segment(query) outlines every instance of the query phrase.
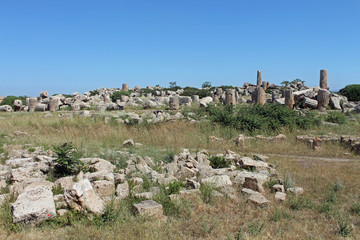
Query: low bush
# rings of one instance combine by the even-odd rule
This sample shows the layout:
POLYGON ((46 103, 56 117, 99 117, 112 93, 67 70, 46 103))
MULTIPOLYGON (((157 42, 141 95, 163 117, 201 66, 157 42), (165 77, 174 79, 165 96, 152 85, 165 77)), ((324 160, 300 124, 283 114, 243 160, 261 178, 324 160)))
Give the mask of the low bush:
POLYGON ((346 115, 342 113, 338 112, 332 112, 328 114, 326 118, 326 121, 339 124, 342 125, 340 124, 345 124, 347 121, 346 115))
POLYGON ((112 94, 111 97, 112 102, 117 102, 115 101, 120 100, 121 96, 130 96, 131 91, 130 93, 130 91, 125 91, 119 90, 121 91, 117 91, 112 94))
POLYGON ((203 97, 211 96, 212 94, 211 89, 201 89, 190 87, 185 87, 183 93, 182 92, 181 96, 190 96, 190 97, 194 95, 199 95, 200 98, 205 98, 203 97))
POLYGON ((345 88, 341 89, 339 93, 342 95, 347 97, 349 101, 360 101, 360 84, 355 84, 351 85, 347 85, 345 88))
POLYGON ((320 120, 315 117, 314 113, 305 110, 301 115, 299 112, 283 106, 275 104, 265 104, 264 106, 258 105, 244 106, 234 107, 229 105, 222 107, 217 107, 210 105, 207 109, 208 112, 212 121, 221 124, 225 126, 229 126, 242 131, 248 134, 253 135, 258 133, 273 134, 281 133, 280 132, 284 126, 292 130, 297 128, 306 129, 320 124, 320 120))
POLYGON ((181 181, 175 180, 171 182, 168 185, 167 193, 168 195, 173 194, 178 194, 180 191, 184 186, 184 185, 181 181))
POLYGON ((83 162, 79 161, 80 155, 78 152, 76 147, 71 143, 65 143, 58 146, 54 146, 55 160, 56 164, 55 169, 55 174, 59 175, 60 176, 65 176, 74 174, 78 173, 83 165, 83 162))
POLYGON ((225 159, 224 156, 211 156, 209 159, 211 167, 214 168, 224 168, 229 167, 231 163, 230 161, 225 159))
POLYGON ((204 202, 207 203, 211 203, 213 199, 214 194, 214 190, 213 186, 212 186, 209 184, 201 184, 200 188, 201 196, 204 202))

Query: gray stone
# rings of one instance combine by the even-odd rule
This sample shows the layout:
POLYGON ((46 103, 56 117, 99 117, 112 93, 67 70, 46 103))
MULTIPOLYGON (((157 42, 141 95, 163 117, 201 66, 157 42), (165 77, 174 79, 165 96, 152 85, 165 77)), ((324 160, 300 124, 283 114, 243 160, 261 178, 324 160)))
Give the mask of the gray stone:
POLYGON ((129 185, 127 181, 123 182, 125 183, 119 184, 118 185, 116 189, 116 194, 120 199, 124 199, 129 196, 129 185))
POLYGON ((39 223, 45 220, 51 219, 56 216, 56 210, 52 190, 46 185, 34 185, 36 186, 27 187, 24 192, 19 195, 16 201, 12 204, 13 214, 13 222, 16 223, 20 222, 29 223, 39 223))
POLYGON ((261 207, 265 207, 267 206, 269 202, 262 194, 258 193, 259 194, 254 194, 250 195, 250 198, 249 196, 248 201, 252 203, 257 206, 261 207))
POLYGON ((67 189, 64 194, 65 198, 65 199, 68 204, 72 209, 81 210, 83 209, 92 213, 97 214, 102 214, 105 208, 104 204, 100 197, 96 195, 96 194, 93 189, 89 180, 88 179, 84 179, 77 182, 75 183, 71 189, 67 189))
POLYGON ((162 218, 163 216, 163 206, 160 204, 152 200, 147 200, 133 205, 136 211, 139 215, 143 215, 157 217, 162 218))

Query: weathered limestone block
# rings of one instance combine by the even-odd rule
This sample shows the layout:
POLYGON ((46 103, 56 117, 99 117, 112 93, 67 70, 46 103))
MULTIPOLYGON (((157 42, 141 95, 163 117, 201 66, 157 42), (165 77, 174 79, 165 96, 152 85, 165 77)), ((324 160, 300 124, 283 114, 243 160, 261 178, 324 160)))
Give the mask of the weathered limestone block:
POLYGON ((23 105, 21 100, 17 99, 16 101, 15 99, 13 105, 14 103, 14 110, 16 111, 20 111, 21 110, 23 105))
POLYGON ((157 217, 162 218, 163 216, 163 209, 162 205, 152 200, 147 200, 133 205, 136 211, 139 215, 144 215, 157 217))
POLYGON ((114 195, 115 189, 114 183, 106 180, 100 180, 93 182, 93 186, 94 190, 99 197, 105 197, 114 195))
POLYGON ((65 190, 64 195, 66 201, 68 205, 72 208, 76 210, 81 210, 83 209, 90 212, 95 214, 99 214, 103 213, 104 209, 105 209, 104 204, 100 197, 96 195, 96 194, 93 189, 89 180, 87 179, 82 179, 74 184, 72 188, 70 189, 65 190))
POLYGON ((208 178, 205 178, 201 179, 201 183, 204 184, 209 184, 215 186, 213 187, 218 187, 220 188, 233 185, 228 175, 216 175, 208 178))
POLYGON ((16 201, 12 204, 13 214, 13 222, 16 223, 20 222, 29 223, 39 223, 45 220, 51 219, 56 216, 56 210, 52 190, 46 185, 37 185, 27 187, 24 192, 19 195, 16 201))
POLYGON ((43 98, 48 98, 48 92, 47 91, 43 91, 40 93, 40 97, 43 98))
POLYGON ((35 111, 39 112, 43 112, 47 110, 47 105, 46 104, 38 103, 35 105, 35 111))
POLYGON ((118 184, 116 190, 116 194, 119 199, 124 199, 129 196, 129 185, 127 181, 123 182, 125 183, 118 184))
POLYGON ((318 101, 318 109, 321 111, 325 111, 329 103, 330 99, 330 92, 328 90, 324 89, 320 89, 318 93, 317 99, 318 101))
POLYGON ((3 105, 1 106, 0 107, 0 112, 12 112, 13 109, 12 108, 10 105, 3 105))
POLYGON ((174 97, 170 97, 169 102, 169 106, 170 110, 178 110, 179 108, 179 97, 177 96, 172 96, 174 97))
POLYGON ((307 108, 316 109, 318 105, 318 101, 316 100, 311 99, 307 97, 304 97, 303 100, 302 104, 304 108, 307 108))

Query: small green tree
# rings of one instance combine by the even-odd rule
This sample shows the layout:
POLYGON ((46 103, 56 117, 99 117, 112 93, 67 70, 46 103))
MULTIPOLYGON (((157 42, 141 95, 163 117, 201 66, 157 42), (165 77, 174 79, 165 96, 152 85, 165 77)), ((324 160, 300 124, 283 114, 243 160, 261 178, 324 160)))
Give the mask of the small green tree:
POLYGON ((202 84, 202 88, 211 88, 212 87, 211 82, 207 81, 202 84))
POLYGON ((83 162, 79 161, 80 155, 78 152, 76 147, 70 142, 71 143, 65 143, 58 146, 54 146, 55 157, 56 157, 55 161, 57 164, 55 167, 55 173, 61 176, 65 176, 78 173, 83 165, 83 162))
POLYGON ((177 86, 176 81, 171 82, 169 84, 169 88, 175 88, 177 86))

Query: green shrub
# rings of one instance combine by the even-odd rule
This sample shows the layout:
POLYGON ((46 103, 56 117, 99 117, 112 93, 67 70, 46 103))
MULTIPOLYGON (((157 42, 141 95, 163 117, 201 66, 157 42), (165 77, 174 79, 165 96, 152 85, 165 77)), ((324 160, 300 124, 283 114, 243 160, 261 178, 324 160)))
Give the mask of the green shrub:
POLYGON ((100 95, 98 94, 100 93, 96 90, 93 90, 91 91, 90 92, 90 96, 100 95))
POLYGON ((288 173, 287 173, 284 180, 284 189, 287 190, 287 189, 295 187, 295 177, 290 177, 292 176, 288 173))
POLYGON ((154 196, 153 200, 161 204, 163 207, 165 215, 170 216, 176 216, 180 214, 180 206, 176 203, 172 201, 168 195, 168 193, 164 186, 160 186, 160 192, 154 196))
POLYGON ((300 210, 305 208, 310 209, 313 207, 313 203, 308 199, 303 196, 298 197, 296 196, 291 196, 288 198, 289 200, 290 209, 295 210, 300 210))
POLYGON ((65 143, 58 146, 54 146, 54 150, 55 156, 56 157, 55 161, 57 164, 55 167, 55 173, 60 176, 65 176, 74 174, 78 173, 83 165, 83 163, 79 160, 80 156, 75 146, 72 145, 72 143, 65 143))
POLYGON ((171 182, 168 185, 167 193, 168 195, 173 194, 178 194, 180 190, 184 187, 184 185, 181 181, 175 180, 171 182))
POLYGON ((229 167, 231 163, 230 161, 225 159, 224 156, 211 156, 209 159, 211 167, 214 168, 224 168, 229 167))
POLYGON ((190 97, 194 95, 199 95, 199 98, 202 98, 213 95, 212 94, 211 89, 199 89, 191 87, 185 87, 183 93, 181 93, 181 96, 190 96, 190 97))
POLYGON ((340 124, 345 124, 347 121, 346 115, 342 113, 338 112, 331 112, 330 114, 329 112, 326 118, 326 121, 339 124, 342 125, 340 124))
POLYGON ((26 97, 24 96, 17 97, 15 96, 8 96, 3 99, 3 100, 0 104, 1 105, 10 105, 14 110, 14 101, 17 100, 21 100, 23 105, 27 104, 26 103, 26 97))
POLYGON ((215 107, 214 105, 210 105, 207 109, 208 112, 212 121, 219 123, 225 126, 229 126, 242 131, 248 134, 253 135, 257 133, 263 133, 267 134, 272 133, 280 133, 283 127, 288 127, 291 131, 297 128, 306 129, 320 124, 320 120, 315 117, 314 113, 305 110, 302 114, 292 109, 276 104, 265 104, 264 106, 258 105, 242 106, 236 107, 228 105, 223 107, 215 107))
POLYGON ((130 96, 131 91, 130 93, 130 91, 125 91, 119 90, 121 91, 117 91, 112 94, 111 97, 112 102, 117 102, 115 101, 120 100, 121 96, 130 96))
POLYGON ((207 81, 202 84, 202 88, 211 88, 212 87, 211 82, 207 81))
POLYGON ((355 214, 360 216, 360 202, 358 201, 354 202, 353 202, 350 211, 351 209, 351 212, 355 214))
POLYGON ((347 97, 349 101, 360 101, 360 84, 355 84, 351 85, 347 85, 345 88, 341 89, 339 93, 342 95, 347 97))
POLYGON ((214 193, 213 194, 214 188, 209 184, 201 184, 200 188, 201 196, 204 202, 207 203, 211 203, 213 199, 214 193))
POLYGON ((342 237, 346 237, 350 236, 352 231, 353 231, 353 227, 351 225, 348 217, 343 217, 339 216, 337 220, 338 226, 338 232, 342 237))
POLYGON ((265 225, 265 222, 260 223, 260 221, 255 221, 257 222, 250 222, 249 224, 246 232, 251 235, 257 235, 261 233, 264 229, 265 225))

